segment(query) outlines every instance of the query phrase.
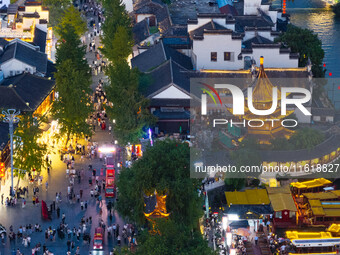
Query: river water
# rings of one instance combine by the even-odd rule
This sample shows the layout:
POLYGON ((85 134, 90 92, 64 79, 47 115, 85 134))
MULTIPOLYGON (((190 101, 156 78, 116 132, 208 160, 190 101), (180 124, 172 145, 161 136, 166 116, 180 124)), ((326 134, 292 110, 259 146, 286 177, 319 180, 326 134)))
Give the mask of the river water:
MULTIPOLYGON (((340 78, 340 18, 336 18, 330 7, 319 8, 324 4, 321 0, 296 0, 293 2, 287 0, 287 11, 291 16, 291 23, 303 28, 307 28, 317 33, 322 42, 322 46, 325 52, 324 62, 327 70, 326 74, 326 78, 340 78)), ((332 84, 326 86, 330 98, 333 102, 337 109, 340 109, 340 84, 332 84)), ((273 3, 273 7, 280 8, 281 4, 281 0, 275 0, 273 3)), ((339 79, 336 79, 338 83, 339 79)))

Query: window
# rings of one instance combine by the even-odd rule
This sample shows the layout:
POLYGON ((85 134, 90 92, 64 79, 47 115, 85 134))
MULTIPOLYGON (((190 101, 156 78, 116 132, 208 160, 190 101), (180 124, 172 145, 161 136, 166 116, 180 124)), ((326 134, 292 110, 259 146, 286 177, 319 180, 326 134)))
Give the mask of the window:
POLYGON ((275 217, 281 219, 282 219, 282 211, 279 211, 275 213, 275 217))
POLYGON ((217 60, 217 52, 211 52, 211 60, 212 62, 216 62, 217 60))
POLYGON ((224 52, 224 61, 232 61, 233 63, 234 59, 234 52, 224 52))
POLYGON ((230 61, 231 59, 231 52, 224 52, 224 61, 230 61))
POLYGON ((13 76, 14 75, 14 71, 10 71, 10 76, 13 76))

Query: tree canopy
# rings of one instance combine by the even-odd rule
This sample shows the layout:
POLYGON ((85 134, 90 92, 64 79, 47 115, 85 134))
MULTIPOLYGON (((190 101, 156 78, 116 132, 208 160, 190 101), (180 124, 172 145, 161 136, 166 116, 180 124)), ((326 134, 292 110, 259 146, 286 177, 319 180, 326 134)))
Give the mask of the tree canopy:
MULTIPOLYGON (((113 44, 115 37, 120 34, 117 33, 118 27, 125 28, 124 34, 125 32, 128 36, 128 41, 132 42, 132 38, 131 21, 129 16, 126 10, 122 0, 102 0, 102 5, 105 10, 104 14, 105 20, 104 24, 102 26, 103 36, 101 37, 101 41, 103 45, 102 51, 105 57, 111 61, 115 61, 115 54, 114 56, 116 46, 125 47, 129 50, 131 50, 130 43, 125 42, 125 43, 121 45, 113 44)), ((119 50, 116 51, 119 52, 119 50)))
POLYGON ((298 131, 293 134, 289 140, 289 141, 294 147, 294 149, 311 149, 315 146, 321 143, 324 139, 324 135, 318 130, 311 128, 306 128, 308 127, 297 130, 298 131))
POLYGON ((340 17, 340 2, 338 2, 338 3, 332 6, 332 9, 336 16, 336 17, 340 17))
POLYGON ((52 26, 53 27, 57 26, 60 20, 63 15, 65 10, 71 5, 71 1, 67 0, 43 0, 42 3, 43 5, 48 7, 49 9, 49 22, 52 26))
POLYGON ((20 120, 14 134, 15 135, 14 140, 15 147, 14 152, 14 163, 15 173, 19 178, 24 177, 26 173, 33 173, 33 168, 35 171, 35 173, 40 173, 43 168, 46 168, 48 163, 45 160, 45 156, 47 153, 47 145, 41 142, 38 142, 38 139, 41 138, 42 132, 39 128, 45 119, 39 116, 34 117, 31 113, 26 113, 20 117, 20 120))
POLYGON ((64 34, 69 32, 69 27, 73 27, 74 30, 77 36, 79 36, 79 37, 85 33, 87 29, 86 24, 84 20, 81 16, 79 11, 72 5, 71 4, 64 12, 60 18, 57 25, 55 26, 55 30, 60 37, 64 39, 66 35, 64 34))
POLYGON ((115 134, 120 144, 136 143, 144 135, 143 127, 153 123, 153 117, 147 108, 149 101, 138 92, 139 82, 139 75, 137 69, 131 70, 127 62, 124 60, 114 65, 109 66, 108 71, 110 83, 105 89, 108 100, 112 103, 112 107, 107 107, 107 111, 111 119, 115 119, 115 134))
POLYGON ((322 64, 324 56, 324 51, 322 48, 322 43, 317 34, 313 33, 313 31, 295 26, 291 24, 288 24, 287 31, 275 40, 282 42, 286 45, 291 48, 292 52, 299 53, 300 57, 299 58, 299 66, 304 68, 307 64, 308 58, 310 58, 312 65, 312 70, 314 77, 324 77, 325 70, 323 68, 322 64))
POLYGON ((146 254, 151 255, 157 255, 161 254, 168 255, 210 255, 217 254, 208 247, 208 243, 203 239, 201 234, 197 231, 193 231, 185 225, 176 223, 176 222, 169 220, 160 220, 157 224, 158 233, 154 235, 151 235, 146 231, 140 236, 139 243, 137 250, 134 254, 138 255, 142 255, 146 254))
MULTIPOLYGON (((91 135, 90 125, 86 123, 86 121, 93 109, 90 99, 92 91, 90 87, 91 83, 91 73, 85 57, 86 52, 85 47, 81 45, 80 36, 73 25, 64 26, 57 49, 56 58, 56 66, 57 72, 55 73, 56 85, 56 90, 59 96, 53 105, 52 110, 53 117, 58 120, 61 126, 60 131, 61 135, 66 135, 65 147, 72 135, 80 136, 85 135, 91 135)), ((69 13, 66 12, 61 23, 66 25, 69 20, 69 13)))
POLYGON ((190 158, 189 153, 189 146, 185 143, 180 143, 170 140, 155 142, 154 146, 150 147, 144 152, 143 157, 133 163, 132 168, 123 169, 120 174, 118 179, 117 186, 119 190, 119 199, 117 203, 117 210, 124 216, 140 224, 145 224, 144 209, 144 194, 149 195, 156 190, 160 194, 167 194, 166 202, 167 206, 167 210, 170 214, 170 219, 179 224, 183 224, 192 229, 197 227, 199 217, 201 217, 203 212, 201 208, 202 201, 197 192, 201 181, 197 179, 190 178, 189 162, 190 158))

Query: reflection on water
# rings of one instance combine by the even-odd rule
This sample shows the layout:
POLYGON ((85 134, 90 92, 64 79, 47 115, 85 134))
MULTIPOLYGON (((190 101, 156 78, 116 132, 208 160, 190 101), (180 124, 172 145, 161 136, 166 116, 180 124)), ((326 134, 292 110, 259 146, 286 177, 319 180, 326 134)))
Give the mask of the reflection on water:
MULTIPOLYGON (((291 23, 300 27, 310 29, 317 33, 322 42, 322 46, 325 52, 324 62, 327 70, 326 78, 330 78, 329 74, 332 73, 332 77, 340 78, 340 18, 336 18, 330 7, 320 8, 314 8, 319 6, 324 3, 320 0, 296 0, 293 2, 287 0, 287 11, 291 16, 291 23)), ((331 85, 328 87, 330 98, 334 100, 336 107, 340 109, 340 91, 338 88, 340 84, 335 84, 335 86, 331 85), (334 95, 332 94, 334 87, 334 95)), ((276 0, 272 3, 274 7, 280 7, 281 0, 276 0)))

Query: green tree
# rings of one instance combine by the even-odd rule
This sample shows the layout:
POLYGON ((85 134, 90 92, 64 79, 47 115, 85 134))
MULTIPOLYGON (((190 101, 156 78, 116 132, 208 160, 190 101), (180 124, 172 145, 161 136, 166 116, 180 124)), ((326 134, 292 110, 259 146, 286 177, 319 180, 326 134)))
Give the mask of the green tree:
MULTIPOLYGON (((70 13, 74 12, 71 7, 62 18, 60 25, 63 29, 60 33, 59 45, 57 49, 56 58, 56 66, 57 72, 55 73, 56 85, 56 90, 59 95, 58 99, 54 102, 52 109, 52 114, 54 118, 58 120, 61 126, 60 133, 62 135, 66 135, 65 148, 71 136, 91 135, 90 125, 86 124, 86 120, 89 116, 93 108, 90 102, 90 95, 92 91, 90 87, 91 83, 91 73, 85 57, 86 52, 85 47, 81 45, 80 36, 80 30, 78 26, 72 25, 72 21, 70 21, 70 13)), ((77 25, 82 23, 78 20, 80 22, 75 22, 77 25)), ((79 16, 79 12, 73 14, 79 16)), ((75 17, 75 21, 79 18, 75 17)))
POLYGON ((197 190, 200 185, 200 180, 196 179, 190 178, 189 159, 190 161, 189 148, 187 144, 169 140, 155 142, 154 146, 150 147, 144 152, 143 157, 133 163, 132 167, 121 171, 117 182, 117 186, 119 190, 119 199, 117 203, 117 210, 124 216, 140 224, 145 224, 144 209, 144 194, 148 195, 153 193, 156 189, 159 194, 167 194, 166 201, 170 219, 177 223, 186 225, 190 229, 197 228, 198 220, 202 215, 202 200, 198 195, 197 190))
POLYGON ((275 40, 282 42, 286 45, 291 48, 292 52, 299 53, 300 57, 299 58, 299 66, 304 68, 307 64, 308 58, 310 58, 312 65, 312 70, 314 77, 324 77, 325 71, 323 68, 322 63, 324 56, 324 51, 322 48, 322 42, 314 32, 308 29, 305 29, 289 24, 286 32, 275 40))
POLYGON ((315 146, 321 143, 324 139, 324 135, 319 131, 315 129, 311 128, 304 128, 300 129, 292 135, 289 141, 293 145, 295 149, 311 149, 315 146))
POLYGON ((271 149, 274 150, 279 150, 277 151, 286 150, 291 150, 295 147, 289 142, 289 140, 283 137, 277 137, 279 138, 272 139, 271 142, 271 149))
POLYGON ((48 167, 48 162, 45 161, 45 157, 47 153, 47 145, 38 141, 39 138, 41 138, 42 132, 38 127, 44 122, 44 118, 38 116, 34 117, 31 113, 26 113, 20 117, 20 120, 16 129, 14 133, 15 137, 14 142, 15 146, 14 153, 14 161, 15 175, 18 176, 18 181, 17 186, 18 186, 20 179, 24 177, 26 173, 40 173, 42 169, 48 167), (32 172, 34 168, 35 172, 32 172))
MULTIPOLYGON (((105 21, 102 26, 103 35, 101 39, 103 46, 102 51, 105 57, 111 61, 115 61, 114 56, 115 55, 111 53, 115 50, 113 43, 117 31, 119 26, 125 28, 128 35, 129 35, 130 41, 132 41, 131 21, 122 0, 102 0, 102 4, 105 11, 104 13, 105 21)), ((128 44, 122 45, 128 48, 128 44)))
POLYGON ((113 104, 107 108, 107 112, 110 118, 115 120, 115 124, 114 131, 119 143, 124 145, 128 143, 137 143, 144 133, 143 127, 154 123, 154 118, 148 109, 149 100, 148 100, 139 93, 139 74, 137 69, 131 69, 126 60, 122 60, 114 65, 110 65, 107 71, 109 79, 109 84, 105 88, 108 101, 113 104))
POLYGON ((61 127, 60 132, 61 135, 66 135, 65 149, 72 135, 76 136, 91 135, 90 125, 86 123, 86 120, 92 111, 92 106, 90 103, 90 80, 85 76, 83 71, 72 68, 73 64, 71 60, 65 60, 57 66, 57 71, 55 75, 56 83, 56 90, 59 94, 59 98, 54 102, 52 110, 53 117, 58 120, 61 127))
POLYGON ((55 30, 60 37, 64 39, 66 33, 69 31, 70 27, 73 27, 77 36, 79 36, 79 37, 85 33, 87 29, 86 23, 82 17, 81 16, 79 11, 72 5, 71 4, 64 12, 58 23, 55 27, 55 30))
POLYGON ((157 228, 158 232, 156 234, 152 235, 146 231, 143 232, 138 240, 139 245, 137 247, 137 251, 132 254, 141 255, 147 254, 150 255, 157 255, 161 254, 168 255, 211 255, 216 254, 212 249, 208 247, 208 242, 204 240, 199 232, 195 231, 191 231, 191 229, 183 224, 178 223, 170 220, 159 220, 157 223, 157 228))
POLYGON ((60 20, 63 15, 65 10, 71 5, 71 1, 67 0, 43 0, 42 2, 43 6, 48 7, 49 9, 49 22, 52 26, 53 27, 57 26, 60 20))
MULTIPOLYGON (((111 50, 106 52, 109 54, 108 59, 112 59, 112 63, 114 64, 121 61, 126 60, 128 57, 132 52, 133 42, 127 28, 122 26, 118 26, 114 37, 112 41, 110 46, 111 50)), ((107 45, 104 47, 108 47, 107 45)))
POLYGON ((338 3, 332 6, 332 9, 336 16, 336 17, 340 17, 340 2, 338 2, 338 3))

